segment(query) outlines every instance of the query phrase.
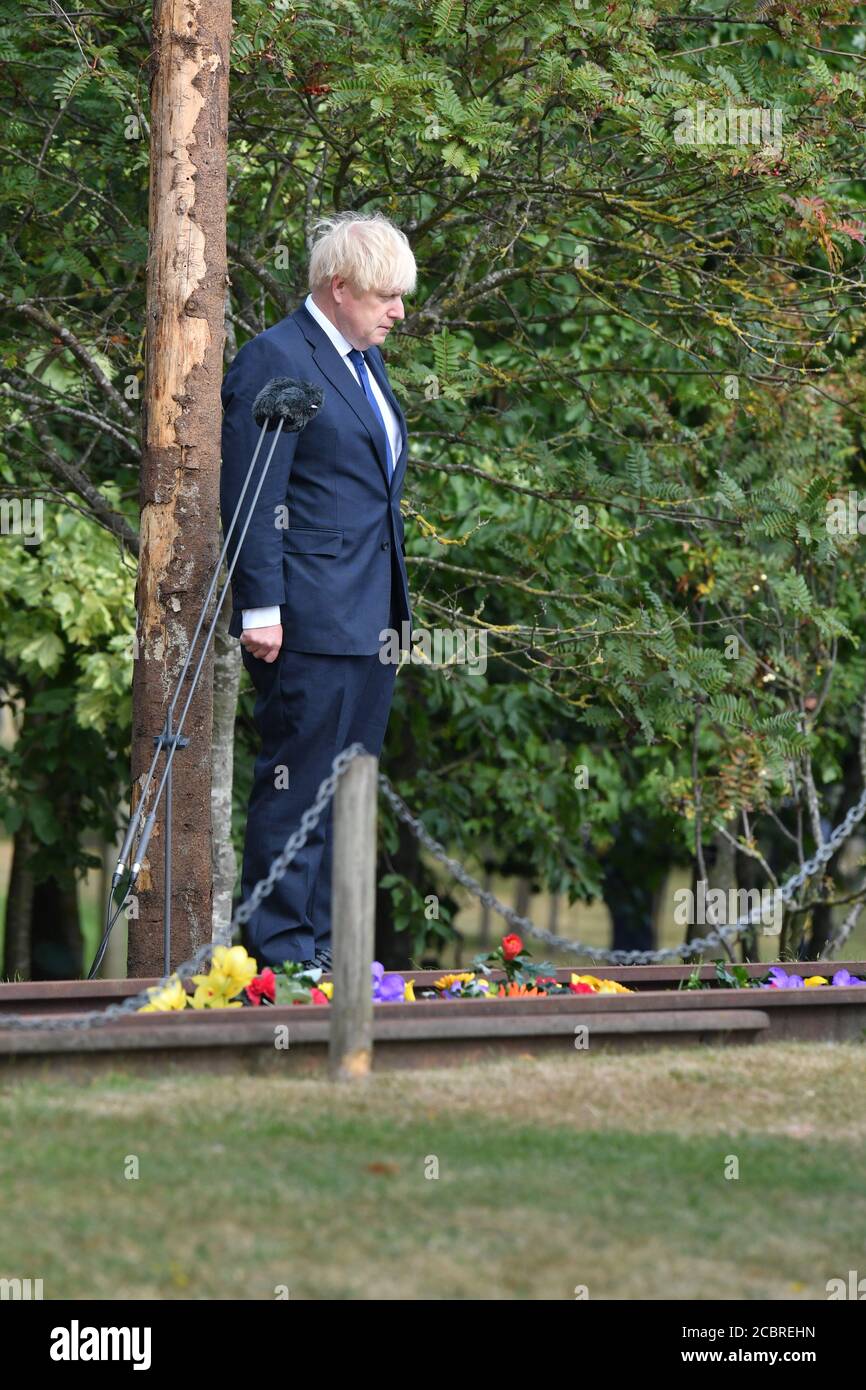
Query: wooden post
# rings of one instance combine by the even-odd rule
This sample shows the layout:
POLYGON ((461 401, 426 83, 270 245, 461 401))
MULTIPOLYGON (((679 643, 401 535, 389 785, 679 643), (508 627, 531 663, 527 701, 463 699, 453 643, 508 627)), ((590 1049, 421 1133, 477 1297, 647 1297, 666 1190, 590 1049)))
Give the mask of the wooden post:
POLYGON ((372 1059, 373 1021, 371 975, 374 947, 376 870, 377 758, 363 754, 354 759, 336 786, 333 815, 332 924, 334 994, 331 1012, 330 1069, 334 1079, 349 1080, 369 1075, 372 1059))

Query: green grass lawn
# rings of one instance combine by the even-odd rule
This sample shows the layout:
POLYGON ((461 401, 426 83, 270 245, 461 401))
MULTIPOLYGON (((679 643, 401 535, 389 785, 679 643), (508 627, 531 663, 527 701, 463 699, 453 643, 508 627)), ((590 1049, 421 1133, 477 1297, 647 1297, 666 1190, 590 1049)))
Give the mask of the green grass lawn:
POLYGON ((0 1178, 5 1196, 0 1242, 0 1276, 43 1278, 45 1298, 272 1299, 281 1284, 293 1299, 573 1299, 577 1285, 587 1285, 590 1299, 824 1299, 827 1279, 866 1269, 866 1195, 861 1170, 866 1118, 866 1047, 790 1044, 748 1048, 666 1049, 623 1056, 579 1052, 549 1060, 523 1058, 456 1069, 380 1074, 355 1087, 335 1087, 324 1081, 175 1075, 151 1082, 118 1074, 77 1088, 66 1082, 4 1082, 0 1088, 0 1178), (739 1161, 739 1179, 724 1177, 730 1155, 739 1161), (131 1155, 138 1160, 138 1179, 123 1176, 131 1155))

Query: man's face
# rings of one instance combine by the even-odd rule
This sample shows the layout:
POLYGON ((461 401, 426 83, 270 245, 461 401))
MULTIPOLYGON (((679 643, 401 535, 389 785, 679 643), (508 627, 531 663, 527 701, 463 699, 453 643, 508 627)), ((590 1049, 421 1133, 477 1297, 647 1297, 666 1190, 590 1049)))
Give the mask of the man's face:
POLYGON ((386 340, 393 326, 405 317, 401 291, 397 289, 358 291, 346 280, 334 277, 331 286, 335 323, 352 346, 362 351, 374 345, 379 346, 386 340))

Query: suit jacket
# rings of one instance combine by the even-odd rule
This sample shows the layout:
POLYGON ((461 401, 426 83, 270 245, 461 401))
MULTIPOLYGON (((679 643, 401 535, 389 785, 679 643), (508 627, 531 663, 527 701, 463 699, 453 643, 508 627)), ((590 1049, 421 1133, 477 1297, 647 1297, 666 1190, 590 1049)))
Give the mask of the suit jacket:
MULTIPOLYGON (((402 445, 389 487, 386 447, 382 428, 362 389, 326 333, 303 305, 240 348, 224 378, 220 504, 223 536, 228 529, 261 431, 250 414, 254 398, 270 378, 288 376, 323 387, 324 404, 300 434, 281 433, 232 576, 233 611, 229 631, 235 637, 242 633, 242 610, 280 604, 285 649, 337 655, 374 655, 380 650, 380 632, 391 627, 393 583, 397 629, 411 618, 400 501, 408 454, 407 424, 389 384, 382 355, 377 345, 365 350, 367 363, 400 422, 402 445)), ((264 439, 227 555, 230 562, 274 435, 270 430, 264 439)))

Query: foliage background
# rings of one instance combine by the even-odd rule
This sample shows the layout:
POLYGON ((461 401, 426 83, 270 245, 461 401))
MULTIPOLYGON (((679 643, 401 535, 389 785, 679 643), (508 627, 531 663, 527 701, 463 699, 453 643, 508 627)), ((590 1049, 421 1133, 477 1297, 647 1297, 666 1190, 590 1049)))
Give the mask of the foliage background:
MULTIPOLYGON (((860 711, 866 674, 859 644, 864 570, 862 538, 829 532, 827 500, 862 488, 864 6, 745 0, 733 15, 728 3, 448 3, 241 3, 234 5, 230 133, 228 351, 293 309, 306 292, 305 256, 314 217, 335 208, 382 209, 407 231, 419 264, 419 284, 387 363, 410 422, 412 456, 404 497, 416 623, 487 631, 487 674, 402 668, 383 764, 409 803, 460 857, 523 875, 574 898, 651 888, 660 866, 675 858, 703 877, 736 841, 738 881, 763 884, 796 868, 862 787, 860 711), (679 113, 699 104, 778 111, 782 138, 762 144, 678 144, 679 113)), ((4 535, 0 547, 0 691, 14 704, 17 738, 0 771, 0 814, 10 835, 25 836, 39 877, 66 883, 88 865, 81 827, 108 831, 127 784, 147 228, 149 10, 101 4, 71 15, 0 2, 0 143, 7 167, 0 195, 0 499, 44 498, 47 533, 38 548, 4 535)), ((447 931, 449 888, 389 819, 383 826, 382 955, 390 962, 424 947, 424 895, 438 893, 447 931)), ((829 882, 808 885, 782 947, 821 946, 834 890, 829 882)), ((253 733, 247 690, 239 711, 235 832, 239 843, 253 733)), ((638 894, 617 925, 637 945, 648 900, 638 894)))

